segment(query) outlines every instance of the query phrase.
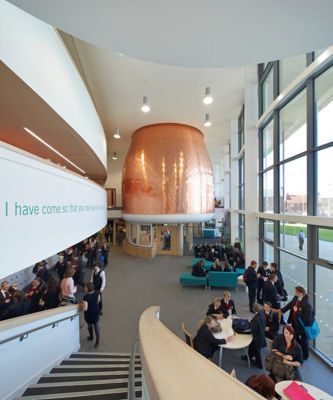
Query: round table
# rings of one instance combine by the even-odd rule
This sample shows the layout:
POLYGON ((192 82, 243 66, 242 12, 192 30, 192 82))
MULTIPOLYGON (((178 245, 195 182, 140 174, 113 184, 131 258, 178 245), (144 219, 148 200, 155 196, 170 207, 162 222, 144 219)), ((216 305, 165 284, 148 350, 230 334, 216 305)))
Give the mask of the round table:
MULTIPOLYGON (((333 397, 328 394, 325 392, 309 384, 302 382, 296 382, 306 388, 309 394, 317 400, 333 400, 333 397)), ((281 396, 283 400, 291 400, 286 396, 283 391, 289 384, 293 382, 294 381, 288 380, 286 381, 282 381, 276 384, 275 387, 275 391, 281 396)))
MULTIPOLYGON (((222 361, 223 349, 228 349, 232 350, 245 349, 249 367, 250 369, 250 360, 248 354, 248 347, 254 337, 250 334, 234 334, 231 339, 231 341, 225 344, 219 346, 220 350, 219 357, 219 366, 222 367, 222 361)), ((227 319, 218 320, 222 329, 222 332, 214 334, 215 337, 219 339, 224 338, 231 332, 232 328, 232 317, 225 318, 227 319)))

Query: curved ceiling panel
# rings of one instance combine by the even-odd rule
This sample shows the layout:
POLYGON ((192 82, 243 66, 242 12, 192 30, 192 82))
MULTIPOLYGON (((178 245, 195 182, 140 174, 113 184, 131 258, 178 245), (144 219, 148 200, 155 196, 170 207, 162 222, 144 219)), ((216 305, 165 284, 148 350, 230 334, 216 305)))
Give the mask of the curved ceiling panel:
POLYGON ((69 125, 41 98, 12 71, 4 64, 0 62, 0 107, 1 111, 0 132, 0 141, 10 144, 42 158, 51 160, 54 164, 60 164, 77 173, 85 175, 100 184, 104 184, 106 177, 106 170, 99 158, 91 148, 77 133, 73 128, 69 125), (28 128, 55 149, 84 171, 83 173, 28 133, 23 128, 28 128))
POLYGON ((107 0, 90 1, 86 0, 11 0, 9 1, 35 16, 75 36, 97 45, 108 48, 132 57, 163 64, 193 67, 216 67, 252 64, 306 53, 332 44, 333 4, 332 0, 282 0, 278 1, 256 0, 218 0, 203 1, 199 0, 166 1, 160 0, 143 0, 139 2, 107 0))

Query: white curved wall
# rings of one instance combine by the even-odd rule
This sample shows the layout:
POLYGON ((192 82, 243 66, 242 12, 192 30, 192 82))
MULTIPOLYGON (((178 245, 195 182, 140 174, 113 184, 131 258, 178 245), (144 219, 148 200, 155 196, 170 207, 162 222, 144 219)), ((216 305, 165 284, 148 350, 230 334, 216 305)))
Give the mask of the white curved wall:
POLYGON ((78 72, 62 42, 54 28, 5 1, 0 0, 0 52, 1 60, 12 70, 61 116, 85 141, 92 149, 106 168, 106 141, 104 132, 92 100, 78 72))
POLYGON ((76 243, 100 230, 106 223, 106 195, 105 190, 96 184, 75 174, 40 159, 13 147, 0 142, 0 238, 1 258, 0 279, 20 270, 64 249, 69 246, 76 243))

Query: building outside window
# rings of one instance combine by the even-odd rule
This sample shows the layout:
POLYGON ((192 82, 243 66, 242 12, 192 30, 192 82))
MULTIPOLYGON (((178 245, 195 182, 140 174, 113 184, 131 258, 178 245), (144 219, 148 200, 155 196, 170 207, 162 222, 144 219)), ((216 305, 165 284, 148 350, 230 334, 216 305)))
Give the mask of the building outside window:
POLYGON ((304 286, 314 307, 321 334, 313 343, 313 348, 328 362, 333 363, 333 227, 326 218, 333 218, 333 174, 331 168, 333 157, 333 61, 322 66, 316 62, 317 69, 311 69, 312 75, 292 88, 292 83, 306 67, 306 60, 314 60, 318 54, 311 54, 271 63, 264 69, 258 66, 259 96, 259 111, 270 111, 259 121, 259 212, 272 214, 272 219, 260 218, 259 241, 260 261, 277 262, 280 266, 289 299, 294 295, 294 286, 304 286), (287 86, 286 96, 276 101, 274 107, 270 108, 272 102, 287 86), (327 226, 321 226, 324 220, 327 226))

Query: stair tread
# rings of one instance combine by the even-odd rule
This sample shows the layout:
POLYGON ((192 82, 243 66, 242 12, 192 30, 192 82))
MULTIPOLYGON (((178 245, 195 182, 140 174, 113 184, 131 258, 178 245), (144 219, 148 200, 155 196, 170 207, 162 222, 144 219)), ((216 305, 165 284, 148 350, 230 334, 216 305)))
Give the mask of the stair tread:
MULTIPOLYGON (((98 396, 107 395, 106 399, 127 399, 127 388, 119 388, 115 389, 98 390, 90 391, 84 391, 70 392, 66 392, 66 397, 64 397, 64 393, 51 394, 29 395, 25 396, 24 394, 20 399, 29 400, 31 399, 36 400, 43 400, 60 398, 64 399, 65 398, 85 398, 91 400, 93 399, 93 396, 98 396), (122 397, 123 394, 126 397, 122 397)), ((141 388, 139 388, 134 391, 141 394, 141 388)))
MULTIPOLYGON (((79 355, 82 356, 91 356, 89 355, 98 356, 112 356, 118 357, 116 356, 124 357, 126 357, 125 356, 130 358, 131 354, 130 353, 114 352, 75 352, 71 354, 75 356, 79 355)), ((135 356, 140 358, 140 354, 136 354, 135 356)))
MULTIPOLYGON (((69 393, 82 392, 96 392, 96 390, 116 390, 127 391, 128 387, 128 380, 123 380, 120 382, 116 382, 111 380, 111 382, 107 381, 99 381, 95 383, 89 382, 70 382, 64 383, 42 384, 32 385, 27 388, 23 395, 24 396, 34 395, 49 394, 58 394, 62 393, 65 394, 69 393)), ((135 387, 139 390, 143 384, 140 382, 135 382, 135 387)))
MULTIPOLYGON (((116 378, 114 379, 101 380, 97 379, 93 380, 84 382, 78 381, 60 382, 44 383, 40 383, 29 385, 28 389, 29 388, 48 387, 56 387, 61 386, 61 387, 73 385, 74 386, 79 386, 77 385, 84 386, 102 384, 102 385, 112 383, 128 383, 128 378, 116 378)), ((142 378, 137 378, 136 377, 135 382, 142 382, 142 378)))
MULTIPOLYGON (((70 358, 68 359, 64 359, 61 363, 61 365, 66 365, 73 364, 84 365, 82 364, 90 365, 94 363, 97 365, 110 364, 118 365, 121 364, 127 364, 127 366, 130 362, 130 360, 118 359, 97 359, 89 358, 91 359, 74 358, 70 358)), ((141 364, 140 360, 135 360, 135 364, 141 364)))

